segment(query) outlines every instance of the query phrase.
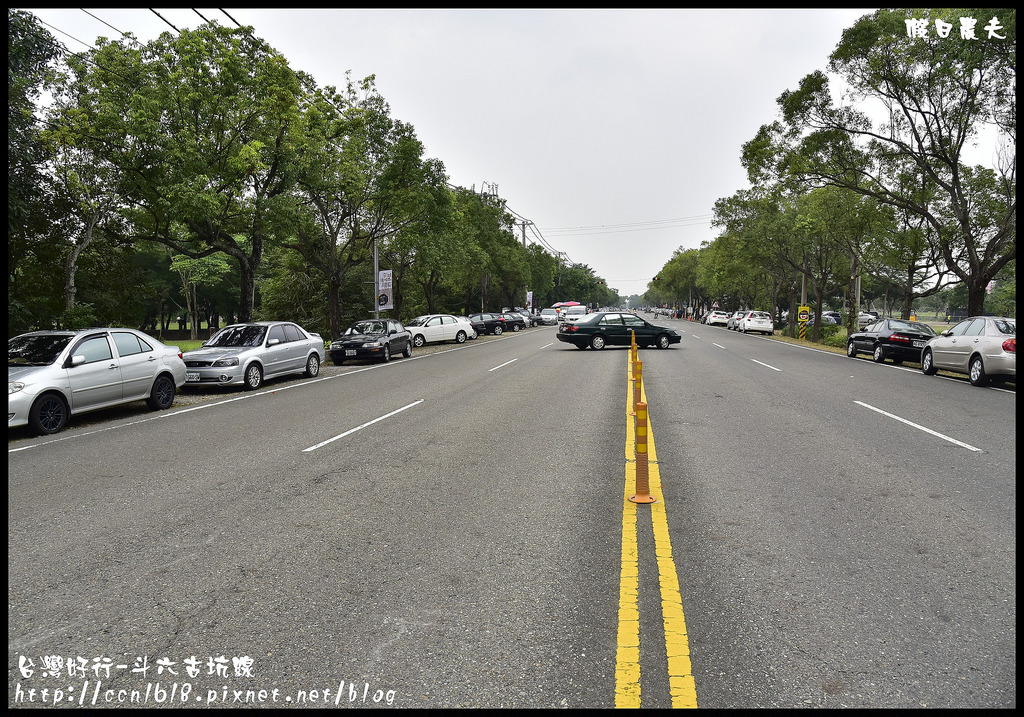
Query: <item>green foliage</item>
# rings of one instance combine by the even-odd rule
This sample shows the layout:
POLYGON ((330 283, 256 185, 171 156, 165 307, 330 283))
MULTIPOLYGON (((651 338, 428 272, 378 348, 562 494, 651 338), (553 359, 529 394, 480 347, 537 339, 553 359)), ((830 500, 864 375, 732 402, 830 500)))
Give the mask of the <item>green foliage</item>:
POLYGON ((97 316, 93 306, 88 303, 79 302, 64 310, 61 315, 59 322, 60 328, 67 329, 78 329, 87 328, 100 325, 107 322, 100 321, 97 316))

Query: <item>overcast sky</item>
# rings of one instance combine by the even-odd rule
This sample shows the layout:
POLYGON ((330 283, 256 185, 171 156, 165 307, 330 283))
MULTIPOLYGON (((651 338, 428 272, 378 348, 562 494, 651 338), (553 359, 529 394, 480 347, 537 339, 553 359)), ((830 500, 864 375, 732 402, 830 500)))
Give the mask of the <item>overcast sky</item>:
POLYGON ((624 297, 641 292, 677 249, 695 248, 718 234, 710 223, 714 202, 749 186, 739 160, 742 144, 752 139, 760 126, 777 118, 776 98, 812 71, 823 70, 843 31, 871 9, 718 9, 633 10, 465 9, 458 10, 238 9, 156 9, 98 10, 29 8, 69 50, 80 52, 102 35, 113 39, 128 31, 144 42, 174 28, 195 27, 209 19, 227 26, 249 25, 296 68, 312 75, 320 85, 344 86, 346 70, 356 79, 375 74, 377 89, 390 105, 393 117, 413 125, 429 156, 443 161, 451 184, 497 192, 514 214, 528 222, 525 239, 590 267, 624 297))

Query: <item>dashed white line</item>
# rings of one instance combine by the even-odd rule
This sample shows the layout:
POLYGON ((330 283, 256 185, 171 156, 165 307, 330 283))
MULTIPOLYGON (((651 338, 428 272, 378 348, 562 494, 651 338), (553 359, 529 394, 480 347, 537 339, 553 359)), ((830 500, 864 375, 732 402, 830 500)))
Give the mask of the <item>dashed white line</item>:
POLYGON ((753 362, 766 367, 773 370, 780 372, 782 370, 775 367, 765 363, 759 361, 755 359, 751 359, 753 362))
POLYGON ((303 452, 311 452, 330 443, 397 414, 423 402, 423 398, 403 407, 384 415, 362 424, 354 428, 319 443, 313 446, 303 449, 303 452))
POLYGON ((854 401, 854 403, 906 424, 959 446, 975 452, 983 452, 982 449, 978 448, 957 440, 928 428, 915 423, 860 401, 854 401))

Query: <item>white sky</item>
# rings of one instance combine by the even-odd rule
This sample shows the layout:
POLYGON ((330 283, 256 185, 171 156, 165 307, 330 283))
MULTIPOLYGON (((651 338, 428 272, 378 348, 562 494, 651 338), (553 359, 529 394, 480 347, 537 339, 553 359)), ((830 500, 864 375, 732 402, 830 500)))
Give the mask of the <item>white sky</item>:
MULTIPOLYGON (((294 69, 310 73, 320 85, 344 86, 346 70, 357 80, 372 74, 394 117, 413 125, 427 156, 442 160, 453 185, 495 188, 512 212, 531 223, 525 237, 590 268, 623 296, 639 294, 678 248, 695 248, 718 234, 710 225, 714 202, 749 186, 739 160, 742 144, 752 139, 760 126, 777 119, 776 98, 814 70, 823 70, 843 31, 871 9, 605 9, 381 9, 224 9, 282 53, 294 69)), ((126 31, 145 42, 172 28, 150 9, 28 9, 71 51, 82 52, 100 36, 116 38, 126 31)), ((196 11, 180 8, 155 10, 177 29, 203 24, 196 11)), ((235 24, 220 10, 197 9, 202 16, 233 28, 235 24)))

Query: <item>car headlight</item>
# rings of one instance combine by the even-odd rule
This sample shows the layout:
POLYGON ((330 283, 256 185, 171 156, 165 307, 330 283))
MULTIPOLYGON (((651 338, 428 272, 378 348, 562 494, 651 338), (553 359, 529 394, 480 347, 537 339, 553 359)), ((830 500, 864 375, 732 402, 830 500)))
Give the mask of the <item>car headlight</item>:
POLYGON ((216 367, 236 366, 240 363, 237 357, 232 358, 228 358, 220 359, 214 362, 211 366, 216 367))
POLYGON ((363 348, 369 348, 367 349, 377 348, 381 345, 381 341, 374 341, 372 342, 367 342, 362 345, 363 348))
POLYGON ((23 382, 15 381, 9 381, 9 395, 19 392, 25 388, 25 384, 23 382))

